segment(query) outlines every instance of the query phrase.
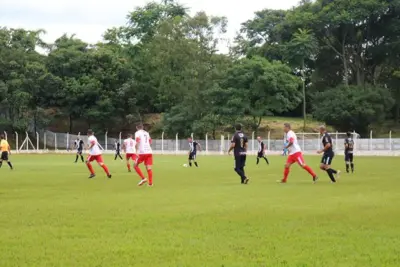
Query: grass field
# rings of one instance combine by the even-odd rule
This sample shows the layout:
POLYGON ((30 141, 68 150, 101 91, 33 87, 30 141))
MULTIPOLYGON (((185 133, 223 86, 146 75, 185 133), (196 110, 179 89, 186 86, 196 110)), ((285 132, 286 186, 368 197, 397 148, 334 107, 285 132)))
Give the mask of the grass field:
MULTIPOLYGON (((271 166, 255 165, 255 158, 249 158, 247 171, 252 180, 249 185, 239 185, 239 179, 232 170, 233 162, 229 157, 199 157, 200 168, 182 168, 185 158, 173 156, 160 156, 155 158, 155 187, 138 188, 136 174, 126 172, 124 163, 112 160, 110 155, 105 157, 114 177, 108 181, 97 166, 98 176, 93 180, 87 180, 88 172, 83 164, 73 164, 73 155, 12 155, 15 171, 9 171, 6 164, 0 171, 0 267, 16 266, 111 267, 142 266, 226 266, 299 266, 352 266, 400 266, 400 179, 397 168, 399 158, 356 158, 357 173, 353 175, 343 174, 339 184, 330 184, 327 176, 319 171, 320 179, 319 184, 313 185, 308 175, 295 165, 287 185, 276 184, 276 180, 281 178, 284 157, 271 157, 271 166)), ((307 156, 306 160, 317 169, 319 157, 307 156)), ((343 169, 343 157, 336 157, 334 165, 343 169)))

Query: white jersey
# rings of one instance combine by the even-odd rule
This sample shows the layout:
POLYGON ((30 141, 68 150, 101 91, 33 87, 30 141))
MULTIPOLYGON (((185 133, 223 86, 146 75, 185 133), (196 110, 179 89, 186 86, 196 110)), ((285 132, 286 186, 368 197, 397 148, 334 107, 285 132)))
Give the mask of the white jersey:
POLYGON ((291 130, 286 134, 286 141, 292 143, 292 145, 288 148, 289 154, 290 155, 292 155, 298 152, 301 152, 301 149, 298 143, 297 137, 295 133, 291 130))
POLYGON ((136 154, 136 150, 135 146, 136 144, 135 140, 131 139, 133 138, 128 138, 123 141, 125 152, 125 153, 130 154, 136 154))
POLYGON ((93 147, 89 150, 89 154, 94 156, 97 155, 101 155, 102 153, 100 148, 96 137, 92 135, 92 136, 89 137, 88 140, 89 145, 93 147))
POLYGON ((152 154, 151 142, 151 138, 148 132, 147 132, 143 130, 140 130, 135 133, 135 139, 138 145, 138 153, 141 154, 152 154))

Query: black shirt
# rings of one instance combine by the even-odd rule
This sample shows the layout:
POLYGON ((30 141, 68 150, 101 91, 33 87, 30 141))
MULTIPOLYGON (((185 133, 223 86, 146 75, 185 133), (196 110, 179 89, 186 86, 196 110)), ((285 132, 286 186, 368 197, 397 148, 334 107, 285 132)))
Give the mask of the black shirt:
POLYGON ((354 140, 351 138, 346 138, 345 141, 345 153, 353 153, 354 147, 354 140))
POLYGON ((333 152, 333 145, 331 135, 330 137, 329 133, 325 133, 322 138, 322 143, 324 148, 327 144, 331 144, 331 145, 328 149, 323 152, 326 154, 334 153, 333 152))
POLYGON ((261 153, 264 151, 265 145, 262 140, 261 142, 259 142, 258 148, 258 152, 261 153))
POLYGON ((237 131, 232 138, 231 143, 233 143, 235 144, 234 149, 234 153, 235 157, 241 156, 242 155, 246 155, 246 144, 248 143, 248 139, 246 135, 241 131, 237 131))
POLYGON ((76 149, 79 150, 83 150, 84 142, 81 140, 76 140, 75 143, 76 149))
POLYGON ((198 143, 194 141, 193 142, 189 142, 190 152, 191 153, 197 153, 197 149, 198 143))
POLYGON ((116 151, 119 151, 120 150, 120 146, 121 146, 119 142, 117 142, 116 141, 115 146, 116 151))

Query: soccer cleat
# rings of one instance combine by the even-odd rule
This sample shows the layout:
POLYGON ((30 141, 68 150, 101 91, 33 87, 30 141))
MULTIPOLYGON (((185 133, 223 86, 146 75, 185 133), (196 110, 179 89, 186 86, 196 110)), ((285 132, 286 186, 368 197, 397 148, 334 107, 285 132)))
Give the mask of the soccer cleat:
POLYGON ((335 176, 337 176, 335 178, 336 180, 340 179, 340 176, 341 172, 342 171, 338 170, 335 176))
POLYGON ((96 175, 95 174, 91 174, 88 178, 90 179, 95 178, 96 175))
POLYGON ((275 182, 283 184, 288 183, 282 179, 283 180, 278 180, 275 182))
POLYGON ((248 184, 248 183, 250 180, 251 179, 247 178, 244 180, 244 184, 248 184))
POLYGON ((153 187, 153 184, 148 184, 148 187, 153 187))
POLYGON ((110 174, 106 176, 110 179, 112 178, 112 175, 110 174))
POLYGON ((313 179, 313 183, 315 184, 318 180, 319 179, 318 176, 314 176, 313 179))
POLYGON ((138 186, 141 186, 145 184, 146 182, 147 184, 147 179, 142 179, 138 184, 138 186))

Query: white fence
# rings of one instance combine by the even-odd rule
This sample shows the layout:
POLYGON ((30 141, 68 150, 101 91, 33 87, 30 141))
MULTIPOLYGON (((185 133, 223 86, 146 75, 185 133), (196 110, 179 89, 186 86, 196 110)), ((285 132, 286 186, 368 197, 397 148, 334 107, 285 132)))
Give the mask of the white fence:
MULTIPOLYGON (((60 133, 47 132, 38 133, 34 136, 28 134, 10 133, 4 132, 5 136, 11 143, 15 145, 14 151, 18 153, 43 153, 50 152, 63 153, 74 152, 73 142, 79 137, 87 144, 87 136, 78 134, 60 133)), ((369 138, 358 138, 358 135, 354 133, 355 147, 355 153, 359 155, 400 155, 400 138, 392 138, 390 132, 387 138, 373 138, 372 131, 369 138)), ((162 139, 153 139, 152 147, 155 153, 160 154, 185 154, 189 150, 187 139, 181 137, 177 134, 174 139, 165 139, 162 133, 162 139)), ((208 154, 225 154, 230 144, 231 135, 221 135, 219 140, 211 140, 209 134, 202 137, 193 136, 197 142, 201 145, 203 153, 208 154)), ((306 153, 314 153, 322 147, 319 133, 297 133, 298 141, 300 145, 306 153)), ((113 153, 114 149, 114 145, 116 141, 122 142, 124 137, 121 132, 118 136, 110 137, 107 133, 97 137, 99 142, 105 153, 113 153)), ((270 137, 270 132, 268 135, 262 137, 269 154, 281 154, 284 146, 284 138, 280 139, 275 139, 270 137)), ((334 148, 337 153, 343 153, 345 133, 331 133, 333 141, 334 148)), ((249 138, 249 152, 254 155, 258 149, 257 141, 254 132, 249 138)))

